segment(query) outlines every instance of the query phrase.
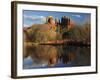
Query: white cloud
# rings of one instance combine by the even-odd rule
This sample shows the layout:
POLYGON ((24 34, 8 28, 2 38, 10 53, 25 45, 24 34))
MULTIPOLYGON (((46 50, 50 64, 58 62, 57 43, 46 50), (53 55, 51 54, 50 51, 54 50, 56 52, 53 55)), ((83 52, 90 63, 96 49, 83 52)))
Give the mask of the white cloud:
POLYGON ((82 16, 78 15, 71 15, 79 18, 82 16))
POLYGON ((23 27, 30 27, 30 25, 26 24, 25 23, 23 27))
POLYGON ((25 19, 34 20, 32 21, 36 20, 40 20, 44 22, 45 20, 46 22, 46 17, 42 16, 30 16, 24 15, 24 17, 25 19))

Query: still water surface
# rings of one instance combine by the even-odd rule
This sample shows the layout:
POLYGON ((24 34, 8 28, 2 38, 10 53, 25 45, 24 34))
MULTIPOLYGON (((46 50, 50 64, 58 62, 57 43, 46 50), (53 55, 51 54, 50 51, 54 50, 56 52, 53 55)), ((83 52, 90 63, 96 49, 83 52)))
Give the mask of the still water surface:
POLYGON ((90 66, 91 64, 91 52, 90 47, 85 46, 85 47, 78 46, 74 46, 60 45, 34 45, 36 46, 32 47, 25 48, 28 54, 28 56, 24 58, 23 59, 23 69, 29 69, 44 68, 48 68, 63 67, 68 67, 83 66, 90 66))

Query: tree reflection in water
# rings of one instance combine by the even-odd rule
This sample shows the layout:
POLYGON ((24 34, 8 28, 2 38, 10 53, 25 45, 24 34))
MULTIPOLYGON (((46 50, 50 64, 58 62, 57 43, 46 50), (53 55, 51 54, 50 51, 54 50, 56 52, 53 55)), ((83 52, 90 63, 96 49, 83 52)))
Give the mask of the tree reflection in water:
POLYGON ((59 67, 67 67, 82 66, 90 66, 91 60, 90 47, 78 47, 74 46, 60 45, 32 45, 34 46, 27 47, 26 46, 24 50, 25 54, 24 52, 23 64, 23 68, 26 69, 42 68, 59 67))

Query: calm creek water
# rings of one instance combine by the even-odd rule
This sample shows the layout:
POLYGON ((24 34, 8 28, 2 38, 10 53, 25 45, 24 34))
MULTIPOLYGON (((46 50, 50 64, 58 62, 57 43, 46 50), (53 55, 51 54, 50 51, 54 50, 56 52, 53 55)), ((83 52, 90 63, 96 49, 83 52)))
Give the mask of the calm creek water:
POLYGON ((75 46, 59 45, 37 45, 33 47, 30 47, 26 48, 28 55, 27 57, 23 58, 23 69, 29 69, 44 68, 48 68, 63 67, 68 67, 83 66, 90 66, 91 64, 91 52, 90 47, 86 46, 85 47, 75 46))

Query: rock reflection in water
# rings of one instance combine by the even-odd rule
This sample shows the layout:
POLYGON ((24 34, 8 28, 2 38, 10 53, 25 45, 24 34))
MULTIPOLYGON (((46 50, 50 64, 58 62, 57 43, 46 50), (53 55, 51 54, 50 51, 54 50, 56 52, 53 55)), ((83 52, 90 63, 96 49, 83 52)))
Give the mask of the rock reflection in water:
POLYGON ((69 65, 69 67, 73 66, 71 67, 78 66, 89 66, 91 62, 90 59, 90 47, 81 47, 69 46, 69 47, 65 45, 34 45, 34 48, 33 46, 27 47, 25 47, 25 51, 23 51, 28 53, 24 53, 28 56, 24 56, 23 61, 23 68, 26 69, 42 68, 59 67, 68 67, 69 65))

